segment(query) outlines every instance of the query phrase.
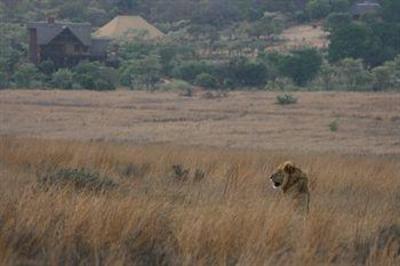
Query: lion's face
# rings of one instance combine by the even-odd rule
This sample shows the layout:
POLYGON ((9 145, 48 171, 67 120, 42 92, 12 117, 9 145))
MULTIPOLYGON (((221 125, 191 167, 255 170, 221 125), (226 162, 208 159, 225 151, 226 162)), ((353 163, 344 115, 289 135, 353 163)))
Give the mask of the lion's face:
POLYGON ((270 178, 272 183, 273 188, 276 189, 280 188, 281 187, 286 183, 287 183, 288 177, 287 173, 282 169, 278 169, 275 173, 272 174, 270 178))
POLYGON ((270 179, 272 183, 273 188, 276 189, 280 188, 283 189, 286 185, 287 184, 293 169, 294 169, 294 167, 293 163, 289 162, 285 162, 285 163, 278 167, 278 168, 270 177, 270 179))

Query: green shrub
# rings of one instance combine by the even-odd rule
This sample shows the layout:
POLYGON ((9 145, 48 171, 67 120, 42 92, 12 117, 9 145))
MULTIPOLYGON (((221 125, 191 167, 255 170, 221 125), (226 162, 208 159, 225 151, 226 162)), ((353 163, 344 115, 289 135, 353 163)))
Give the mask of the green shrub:
POLYGON ((293 82, 291 79, 282 77, 284 78, 276 78, 278 79, 268 81, 268 82, 264 88, 265 90, 274 91, 284 91, 286 90, 291 91, 295 91, 299 89, 293 82))
POLYGON ((235 84, 233 80, 229 78, 225 78, 227 79, 224 79, 223 83, 223 87, 226 89, 233 89, 235 86, 235 84))
POLYGON ((352 20, 351 14, 347 13, 332 13, 325 19, 324 24, 324 28, 328 31, 332 32, 338 29, 346 26, 350 24, 351 24, 352 20))
POLYGON ((342 86, 344 90, 370 90, 372 82, 372 77, 369 71, 365 68, 361 59, 346 58, 340 61, 337 66, 337 74, 342 86))
POLYGON ((81 63, 73 69, 74 77, 77 82, 83 89, 104 91, 105 90, 115 90, 118 79, 117 72, 113 68, 107 67, 97 62, 84 62, 81 63))
POLYGON ((249 59, 244 57, 236 57, 229 61, 225 67, 224 65, 224 70, 225 78, 231 80, 237 86, 247 86, 251 87, 264 86, 267 80, 268 76, 268 70, 266 66, 263 62, 249 59))
POLYGON ((330 2, 329 0, 309 0, 307 4, 306 9, 311 19, 319 19, 328 15, 331 9, 330 2))
POLYGON ((280 59, 278 63, 280 73, 284 76, 291 78, 297 86, 304 86, 316 77, 321 67, 322 63, 322 57, 318 50, 311 48, 305 48, 301 49, 292 51, 290 55, 285 56, 280 59))
POLYGON ((126 61, 122 65, 119 70, 120 74, 120 81, 122 85, 130 87, 131 89, 135 89, 144 87, 150 89, 154 89, 156 84, 160 82, 161 78, 161 73, 162 67, 160 63, 159 57, 151 55, 146 57, 142 59, 133 59, 126 61))
POLYGON ((105 91, 114 90, 116 89, 115 85, 111 82, 103 79, 100 79, 95 81, 95 86, 96 90, 101 91, 105 91))
POLYGON ((338 130, 339 124, 338 120, 337 119, 335 120, 330 123, 329 124, 328 126, 331 132, 336 132, 338 130))
POLYGON ((0 71, 0 89, 3 89, 7 87, 8 85, 8 81, 6 77, 6 74, 0 71))
POLYGON ((192 82, 194 82, 197 76, 203 73, 213 74, 214 70, 215 72, 215 67, 209 63, 202 61, 186 61, 176 66, 172 72, 173 77, 187 81, 192 82))
POLYGON ((92 75, 88 74, 80 74, 76 76, 76 78, 81 87, 81 88, 91 90, 96 90, 95 79, 92 75))
POLYGON ((282 95, 278 95, 276 98, 279 105, 283 105, 296 104, 298 100, 298 98, 292 95, 286 94, 282 95))
POLYGON ((42 62, 38 65, 39 70, 44 74, 47 75, 51 75, 56 71, 56 67, 52 60, 47 60, 42 62))
POLYGON ((67 169, 61 169, 52 173, 50 173, 44 176, 39 176, 38 181, 39 185, 45 188, 55 187, 57 188, 61 188, 70 186, 77 190, 101 191, 108 190, 115 188, 117 185, 114 181, 107 177, 101 177, 98 173, 90 171, 86 169, 67 169))
POLYGON ((42 80, 42 75, 36 66, 30 63, 24 63, 18 67, 13 77, 16 87, 21 88, 33 88, 35 84, 34 80, 35 81, 39 81, 42 80))
POLYGON ((382 66, 380 66, 373 69, 372 68, 373 84, 373 88, 376 92, 377 91, 388 89, 391 87, 392 72, 390 67, 386 65, 382 66))
POLYGON ((53 73, 51 81, 51 83, 55 88, 64 89, 68 90, 73 88, 74 78, 74 74, 68 69, 59 69, 58 71, 53 73))
POLYGON ((207 89, 214 89, 218 86, 218 82, 216 78, 213 76, 207 73, 202 73, 198 75, 197 75, 195 80, 195 84, 199 86, 203 87, 207 89))

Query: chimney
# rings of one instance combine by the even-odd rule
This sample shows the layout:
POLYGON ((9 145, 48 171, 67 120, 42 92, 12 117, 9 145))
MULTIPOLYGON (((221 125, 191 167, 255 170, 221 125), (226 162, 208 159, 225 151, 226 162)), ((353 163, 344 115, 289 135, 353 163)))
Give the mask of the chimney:
POLYGON ((49 16, 47 20, 48 22, 48 24, 54 24, 55 22, 55 18, 53 16, 49 16))

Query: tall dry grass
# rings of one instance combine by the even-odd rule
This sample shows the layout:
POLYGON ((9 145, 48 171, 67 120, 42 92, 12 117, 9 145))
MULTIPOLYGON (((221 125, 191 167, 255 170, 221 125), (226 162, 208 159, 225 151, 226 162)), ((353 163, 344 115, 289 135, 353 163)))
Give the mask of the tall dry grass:
POLYGON ((5 265, 330 265, 400 265, 400 167, 398 158, 368 157, 322 153, 299 153, 238 150, 160 145, 133 146, 123 143, 89 143, 0 137, 0 264, 5 265), (311 210, 306 219, 295 212, 280 194, 270 188, 267 177, 276 165, 290 158, 310 174, 311 182, 311 210), (113 180, 118 186, 105 191, 78 190, 71 186, 42 186, 39 181, 41 176, 51 175, 61 169, 83 168, 113 180), (189 171, 183 180, 171 171, 173 164, 189 171), (195 172, 202 172, 200 177, 195 177, 195 172))

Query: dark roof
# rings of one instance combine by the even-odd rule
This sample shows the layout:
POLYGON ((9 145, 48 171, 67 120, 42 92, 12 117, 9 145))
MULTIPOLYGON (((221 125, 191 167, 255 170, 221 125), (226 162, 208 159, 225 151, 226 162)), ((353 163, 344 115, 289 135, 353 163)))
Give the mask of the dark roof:
POLYGON ((82 43, 83 45, 87 46, 91 46, 91 33, 92 29, 90 23, 61 23, 57 22, 53 23, 43 22, 37 22, 28 24, 28 28, 37 30, 37 39, 39 45, 45 45, 50 42, 63 31, 68 28, 82 43))
POLYGON ((369 0, 371 1, 365 1, 357 3, 355 3, 352 7, 352 11, 351 9, 352 15, 364 15, 364 14, 376 12, 377 10, 381 8, 381 6, 378 2, 369 0))

